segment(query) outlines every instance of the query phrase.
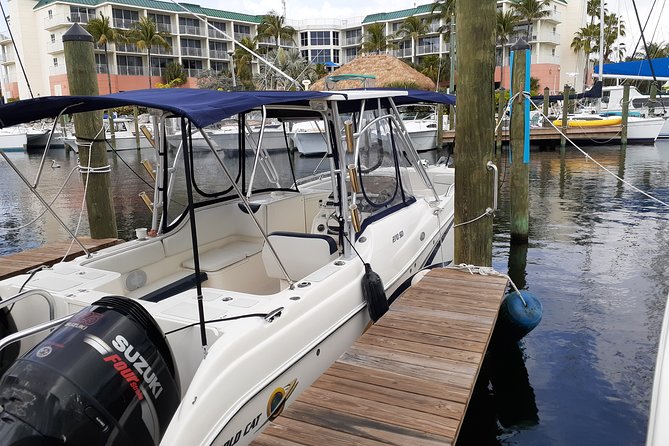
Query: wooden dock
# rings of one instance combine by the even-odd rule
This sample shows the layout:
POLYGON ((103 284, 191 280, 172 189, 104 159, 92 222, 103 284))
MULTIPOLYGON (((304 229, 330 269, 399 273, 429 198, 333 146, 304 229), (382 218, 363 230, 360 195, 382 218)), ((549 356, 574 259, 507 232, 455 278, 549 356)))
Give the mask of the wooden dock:
MULTIPOLYGON (((603 144, 616 141, 620 138, 621 132, 621 125, 612 125, 614 126, 590 127, 585 127, 581 128, 573 127, 567 128, 566 134, 571 140, 582 142, 588 142, 594 144, 603 144)), ((559 143, 561 135, 553 127, 544 127, 540 128, 530 128, 530 141, 553 143, 559 143)), ((455 139, 455 130, 452 130, 443 132, 443 143, 453 143, 455 139)), ((502 139, 504 143, 509 141, 509 130, 502 130, 502 139)))
MULTIPOLYGON (((45 265, 50 266, 62 260, 70 247, 71 241, 60 241, 58 242, 49 242, 37 248, 16 253, 0 257, 0 280, 24 273, 37 267, 45 265)), ((91 253, 99 250, 119 243, 124 241, 116 238, 94 239, 86 237, 78 237, 82 243, 91 253)), ((81 249, 78 244, 73 243, 68 255, 65 260, 70 260, 85 253, 81 249)))
POLYGON ((405 292, 391 307, 390 311, 379 320, 308 389, 303 392, 252 444, 256 446, 339 445, 355 445, 439 446, 455 444, 496 320, 499 308, 507 283, 506 279, 498 276, 483 276, 447 269, 432 270, 418 283, 405 292))

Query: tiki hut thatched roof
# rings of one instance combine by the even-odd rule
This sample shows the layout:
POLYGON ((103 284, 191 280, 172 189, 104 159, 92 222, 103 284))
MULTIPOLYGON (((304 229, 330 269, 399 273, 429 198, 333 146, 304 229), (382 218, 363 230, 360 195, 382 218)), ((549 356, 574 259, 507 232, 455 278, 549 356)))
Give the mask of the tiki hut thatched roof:
MULTIPOLYGON (((428 77, 417 71, 396 57, 388 55, 366 55, 360 56, 335 70, 331 75, 353 74, 364 75, 370 75, 377 76, 372 85, 367 84, 368 87, 387 87, 401 83, 405 85, 414 83, 416 89, 435 90, 435 83, 428 77)), ((348 80, 337 82, 333 88, 332 84, 326 86, 325 78, 321 78, 312 85, 310 89, 319 91, 329 89, 343 89, 360 88, 363 86, 360 81, 348 80)))

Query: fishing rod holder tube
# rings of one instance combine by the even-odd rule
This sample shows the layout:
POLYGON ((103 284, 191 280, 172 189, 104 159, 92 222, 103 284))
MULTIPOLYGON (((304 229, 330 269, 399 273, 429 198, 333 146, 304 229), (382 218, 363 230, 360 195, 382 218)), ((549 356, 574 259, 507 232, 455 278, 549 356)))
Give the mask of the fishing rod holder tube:
POLYGON ((353 122, 350 120, 346 120, 344 123, 347 150, 349 153, 353 153, 354 149, 354 139, 353 122))
POLYGON ((498 195, 499 173, 498 168, 493 161, 488 161, 486 166, 488 170, 492 170, 494 174, 493 185, 493 204, 492 209, 494 213, 498 208, 498 195))
POLYGON ((351 187, 351 190, 356 193, 360 193, 361 191, 360 185, 357 172, 357 168, 355 164, 349 164, 347 167, 348 174, 351 187))

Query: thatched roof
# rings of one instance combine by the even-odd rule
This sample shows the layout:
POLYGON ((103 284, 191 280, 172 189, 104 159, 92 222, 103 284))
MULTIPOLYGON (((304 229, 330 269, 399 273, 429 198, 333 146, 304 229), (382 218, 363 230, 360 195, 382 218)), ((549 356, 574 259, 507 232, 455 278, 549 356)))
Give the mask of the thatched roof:
MULTIPOLYGON (((397 83, 409 84, 414 83, 418 89, 431 90, 435 90, 435 83, 428 77, 417 71, 396 57, 388 55, 366 55, 357 57, 350 62, 336 69, 331 75, 353 74, 377 76, 372 85, 367 84, 368 87, 387 87, 397 83)), ((347 80, 337 82, 334 89, 341 89, 362 88, 361 81, 353 81, 347 80)), ((319 91, 329 89, 326 85, 325 78, 321 78, 312 85, 309 89, 319 91)), ((331 82, 329 88, 332 89, 331 82)))

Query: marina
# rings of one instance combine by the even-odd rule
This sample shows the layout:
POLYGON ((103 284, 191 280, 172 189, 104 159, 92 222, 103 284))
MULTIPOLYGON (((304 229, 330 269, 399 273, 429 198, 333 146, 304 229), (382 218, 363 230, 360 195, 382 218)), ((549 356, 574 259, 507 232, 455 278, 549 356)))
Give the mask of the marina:
POLYGON ((634 16, 595 0, 436 1, 411 8, 331 22, 288 21, 286 9, 255 15, 172 1, 41 0, 35 3, 10 2, 10 35, 1 37, 0 174, 5 179, 0 198, 0 445, 59 443, 77 446, 137 444, 143 446, 351 445, 487 446, 589 444, 639 444, 663 446, 669 439, 664 415, 669 412, 669 255, 668 125, 669 45, 646 28, 657 6, 641 12, 631 0, 634 16), (626 41, 642 34, 630 53, 626 41), (36 45, 30 31, 49 45, 36 45))

